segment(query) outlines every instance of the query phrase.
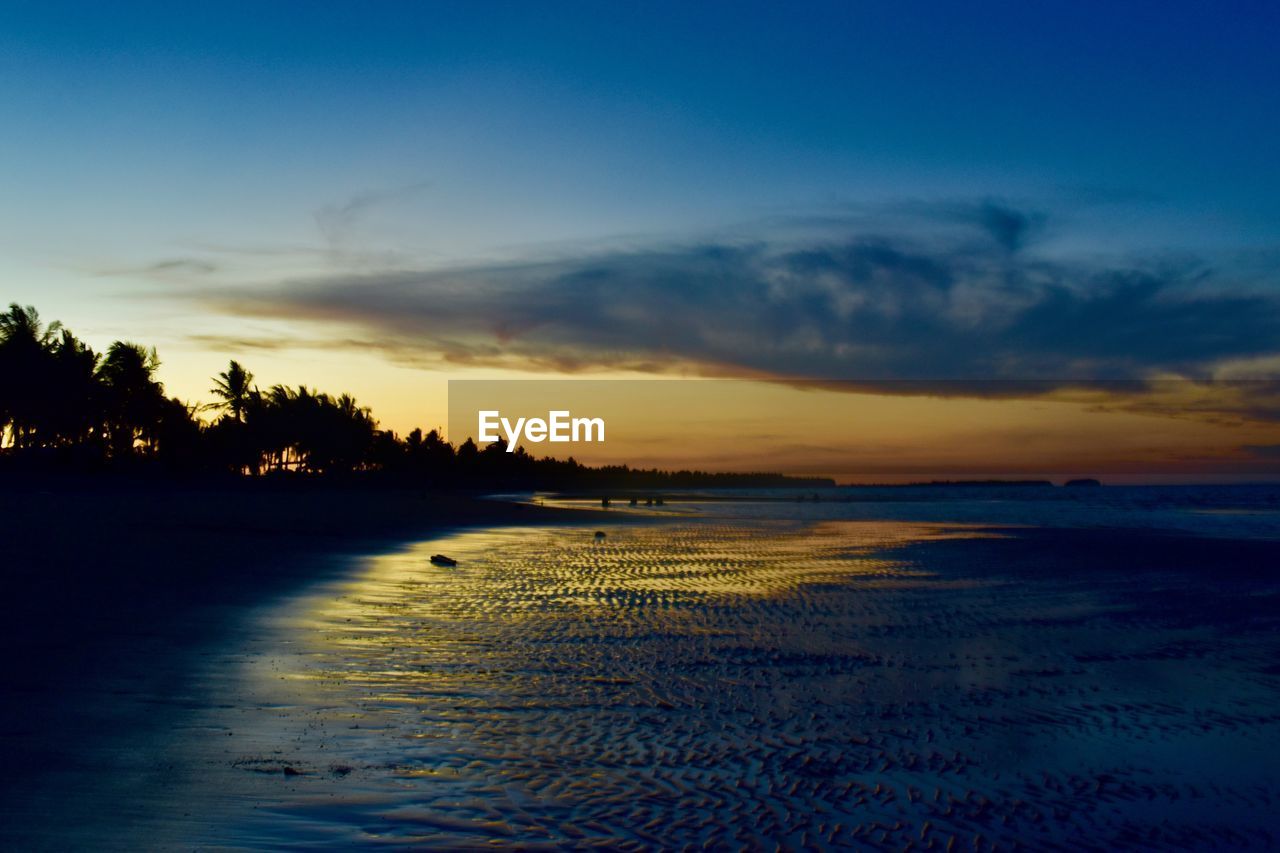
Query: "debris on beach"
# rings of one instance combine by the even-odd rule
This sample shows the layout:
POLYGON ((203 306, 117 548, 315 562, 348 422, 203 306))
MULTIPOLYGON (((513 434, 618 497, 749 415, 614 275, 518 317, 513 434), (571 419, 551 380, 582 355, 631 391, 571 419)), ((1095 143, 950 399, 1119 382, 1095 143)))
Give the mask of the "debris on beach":
POLYGON ((594 534, 594 538, 597 540, 602 540, 606 538, 607 534, 604 531, 598 530, 594 534))
POLYGON ((457 560, 442 554, 434 554, 429 558, 429 562, 435 565, 441 566, 452 567, 457 566, 457 560))
POLYGON ((285 764, 277 760, 263 757, 247 757, 236 759, 230 763, 233 768, 261 774, 270 775, 282 774, 287 777, 291 777, 308 775, 308 771, 300 765, 285 764))

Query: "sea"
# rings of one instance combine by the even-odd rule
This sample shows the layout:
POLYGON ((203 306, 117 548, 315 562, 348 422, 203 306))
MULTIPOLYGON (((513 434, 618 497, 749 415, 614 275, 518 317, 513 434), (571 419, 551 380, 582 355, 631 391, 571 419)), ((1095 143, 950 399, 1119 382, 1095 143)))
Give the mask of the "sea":
POLYGON ((167 748, 189 815, 172 830, 192 846, 627 849, 1266 849, 1280 842, 1280 487, 1243 485, 1168 487, 935 486, 665 493, 661 505, 537 494, 503 498, 599 509, 596 522, 460 530, 359 557, 341 576, 255 611, 233 643, 207 661, 217 693, 167 748), (433 565, 434 554, 448 555, 457 566, 433 565))

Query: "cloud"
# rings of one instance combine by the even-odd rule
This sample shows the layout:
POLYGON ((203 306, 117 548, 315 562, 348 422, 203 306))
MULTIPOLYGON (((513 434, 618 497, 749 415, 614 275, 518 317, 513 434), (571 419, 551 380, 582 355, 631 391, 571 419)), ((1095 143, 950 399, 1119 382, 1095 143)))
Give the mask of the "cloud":
POLYGON ((315 217, 317 225, 328 244, 335 248, 343 245, 358 222, 373 209, 413 198, 430 188, 430 182, 418 182, 409 185, 387 190, 367 190, 356 194, 341 203, 326 205, 317 210, 315 217))
POLYGON ((154 263, 148 267, 148 271, 157 273, 180 272, 203 274, 209 274, 217 271, 219 266, 207 260, 196 258, 175 258, 154 263))
POLYGON ((1280 444, 1271 444, 1267 445, 1245 445, 1241 447, 1244 452, 1254 457, 1267 460, 1280 460, 1280 444))
POLYGON ((360 349, 371 350, 386 350, 375 341, 352 337, 336 338, 325 336, 308 337, 290 336, 203 334, 188 335, 186 340, 227 353, 252 352, 274 352, 304 350, 360 349))
POLYGON ((220 312, 354 325, 408 359, 437 358, 447 363, 521 365, 531 369, 586 370, 626 366, 662 372, 683 368, 703 373, 810 380, 1029 380, 1039 382, 1143 379, 1156 375, 1208 378, 1219 363, 1265 360, 1280 351, 1280 294, 1196 262, 1099 265, 1087 260, 1046 259, 1024 249, 1044 218, 989 202, 968 208, 958 234, 926 227, 891 235, 860 231, 796 240, 745 240, 645 247, 517 263, 320 276, 249 289, 203 291, 203 298, 220 312))
POLYGON ((1016 251, 1022 247, 1031 232, 1043 224, 1044 218, 1038 214, 1029 214, 994 202, 989 201, 981 205, 979 212, 980 220, 983 226, 994 240, 1008 251, 1016 251))
POLYGON ((95 270, 94 274, 101 276, 141 276, 168 280, 175 277, 182 278, 189 276, 207 276, 218 272, 222 268, 217 264, 204 258, 192 257, 176 257, 163 259, 140 266, 108 267, 95 270))

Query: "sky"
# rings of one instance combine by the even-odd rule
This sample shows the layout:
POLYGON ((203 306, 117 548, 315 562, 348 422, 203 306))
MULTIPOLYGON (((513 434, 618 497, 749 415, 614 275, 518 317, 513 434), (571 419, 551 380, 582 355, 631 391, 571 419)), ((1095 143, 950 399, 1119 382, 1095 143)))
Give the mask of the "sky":
MULTIPOLYGON (((281 382, 354 393, 394 430, 445 423, 446 379, 499 376, 744 376, 770 380, 969 380, 970 399, 992 398, 986 380, 1275 379, 1280 373, 1280 74, 1280 6, 1264 3, 464 3, 4 3, 0 4, 0 299, 34 305, 101 349, 118 337, 157 345, 168 392, 188 400, 208 399, 209 378, 234 357, 248 364, 263 385, 281 382)), ((1250 403, 1229 415, 1257 425, 1259 407, 1250 403)))

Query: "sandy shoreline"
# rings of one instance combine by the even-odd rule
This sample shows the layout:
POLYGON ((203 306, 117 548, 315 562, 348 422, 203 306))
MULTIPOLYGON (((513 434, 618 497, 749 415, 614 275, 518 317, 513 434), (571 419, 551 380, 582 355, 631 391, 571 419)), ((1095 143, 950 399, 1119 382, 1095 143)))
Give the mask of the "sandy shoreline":
POLYGON ((664 838, 697 844, 826 844, 1012 841, 1144 840, 1152 847, 1265 845, 1280 837, 1266 810, 1278 782, 1255 756, 1277 735, 1278 542, 1212 539, 1146 530, 1029 528, 920 522, 639 518, 399 492, 129 489, 1 496, 14 605, 5 635, 0 842, 16 849, 262 847, 320 844, 469 846, 495 840, 643 848, 664 838), (429 566, 435 548, 462 558, 457 570, 429 566))
MULTIPOLYGON (((253 610, 345 571, 351 555, 374 553, 423 536, 476 525, 555 523, 583 517, 582 513, 412 490, 366 490, 230 485, 220 488, 119 484, 105 487, 55 483, 40 489, 0 488, 0 541, 4 541, 5 587, 11 605, 0 627, 4 653, 0 668, 0 749, 6 760, 0 780, 0 839, 26 847, 63 847, 78 818, 102 817, 101 809, 146 809, 135 797, 154 769, 147 745, 164 736, 188 707, 199 661, 253 610)), ((92 840, 92 822, 85 827, 81 840, 92 840)))
POLYGON ((1278 835, 1268 804, 1280 783, 1265 757, 1276 736, 1277 587, 1270 574, 1280 543, 1208 541, 1138 530, 1021 529, 914 522, 732 522, 703 518, 609 527, 606 540, 594 541, 592 525, 494 527, 447 534, 359 560, 352 572, 262 612, 238 642, 206 667, 205 695, 216 697, 170 745, 165 826, 148 814, 148 827, 180 842, 257 848, 308 845, 460 849, 497 843, 570 848, 870 846, 1003 849, 1017 843, 1065 849, 1140 845, 1155 849, 1268 847, 1278 835), (424 558, 439 549, 460 557, 457 569, 431 568, 424 558))

